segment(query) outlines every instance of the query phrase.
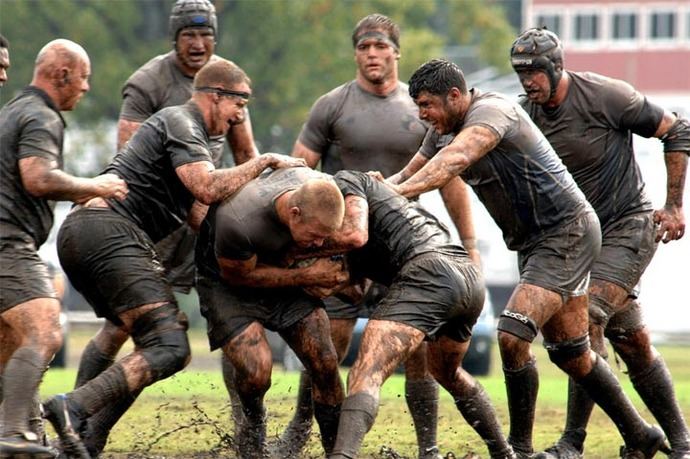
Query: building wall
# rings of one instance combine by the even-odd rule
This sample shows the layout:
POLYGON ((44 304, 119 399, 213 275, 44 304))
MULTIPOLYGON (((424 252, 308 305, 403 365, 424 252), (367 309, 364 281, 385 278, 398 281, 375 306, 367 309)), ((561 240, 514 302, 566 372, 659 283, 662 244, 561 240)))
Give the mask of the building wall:
POLYGON ((607 0, 595 2, 591 0, 528 0, 523 5, 524 28, 546 25, 562 39, 566 53, 566 68, 574 70, 589 70, 626 80, 642 91, 663 94, 690 94, 690 0, 651 0, 641 1, 619 0, 607 0))

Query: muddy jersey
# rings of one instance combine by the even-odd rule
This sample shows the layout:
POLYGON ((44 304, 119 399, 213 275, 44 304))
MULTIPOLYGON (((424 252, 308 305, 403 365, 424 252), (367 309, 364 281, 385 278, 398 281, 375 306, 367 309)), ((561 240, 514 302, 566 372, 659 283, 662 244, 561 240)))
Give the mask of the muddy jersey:
MULTIPOLYGON (((589 205, 562 162, 544 136, 518 104, 497 93, 488 92, 483 93, 474 88, 471 92, 471 104, 458 131, 471 126, 482 126, 495 132, 500 139, 498 145, 461 174, 462 179, 471 186, 503 233, 507 247, 511 250, 522 250, 531 247, 546 233, 552 232, 580 215, 589 205)), ((430 158, 454 139, 452 135, 439 135, 432 127, 428 132, 420 153, 430 158)))
POLYGON ((312 108, 309 117, 300 134, 299 141, 311 150, 321 154, 322 170, 331 174, 344 169, 364 171, 375 170, 382 172, 384 176, 389 176, 403 169, 418 150, 426 132, 426 125, 417 117, 417 108, 408 93, 408 86, 400 81, 396 89, 386 96, 378 96, 362 90, 354 80, 333 90, 319 98, 312 108))
POLYGON ((365 199, 368 204, 368 241, 365 246, 350 253, 348 259, 352 271, 359 277, 365 277, 389 286, 406 262, 421 254, 433 252, 469 257, 463 247, 452 243, 447 232, 436 219, 427 213, 423 213, 406 199, 393 191, 384 184, 370 177, 366 173, 353 171, 340 171, 334 177, 344 196, 353 195, 365 199))
POLYGON ((37 87, 27 86, 20 94, 5 105, 0 112, 0 224, 9 224, 29 235, 34 241, 37 249, 46 239, 53 224, 53 212, 54 202, 47 199, 32 196, 23 186, 19 168, 19 160, 31 157, 40 157, 55 163, 61 170, 63 163, 62 154, 65 123, 58 109, 46 93, 37 87))
POLYGON ((211 206, 201 228, 197 244, 196 258, 198 272, 206 276, 218 276, 217 257, 239 260, 247 260, 255 255, 260 263, 281 266, 287 250, 293 242, 289 228, 281 222, 275 208, 275 200, 286 192, 298 188, 309 178, 322 177, 321 173, 305 167, 298 167, 267 171, 251 181, 222 203, 211 206))
MULTIPOLYGON (((192 96, 193 88, 193 78, 182 73, 175 63, 175 50, 166 54, 156 56, 133 73, 126 82, 122 90, 123 101, 120 113, 120 118, 130 121, 142 123, 149 117, 163 108, 173 106, 185 104, 192 96)), ((215 136, 211 138, 211 149, 216 167, 220 167, 224 141, 224 136, 215 136)), ((218 58, 214 55, 210 59, 218 58)))
POLYGON ((114 173, 127 182, 129 193, 124 201, 109 200, 110 206, 118 213, 132 220, 147 233, 154 243, 165 237, 185 222, 195 198, 178 177, 175 169, 185 164, 202 161, 211 162, 207 135, 202 114, 194 103, 190 102, 182 106, 166 108, 158 112, 147 120, 115 157, 103 173, 114 173))
POLYGON ((632 133, 647 137, 653 136, 663 116, 663 109, 651 103, 641 94, 625 82, 590 73, 568 72, 570 83, 567 95, 561 104, 554 109, 546 109, 527 100, 522 101, 522 105, 552 145, 597 213, 602 226, 625 215, 652 209, 652 205, 645 193, 642 176, 634 157, 632 138, 632 133))

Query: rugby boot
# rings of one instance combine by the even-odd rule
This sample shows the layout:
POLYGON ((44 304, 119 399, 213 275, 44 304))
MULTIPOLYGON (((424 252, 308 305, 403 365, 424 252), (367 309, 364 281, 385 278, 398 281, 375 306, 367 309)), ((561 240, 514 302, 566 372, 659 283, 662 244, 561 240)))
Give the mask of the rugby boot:
POLYGON ((51 459, 55 457, 55 451, 48 447, 41 445, 38 436, 32 432, 26 432, 24 433, 0 438, 0 459, 51 459))
POLYGON ((59 438, 62 451, 67 458, 72 459, 92 459, 80 436, 79 431, 84 427, 85 423, 77 408, 71 405, 65 394, 59 394, 43 404, 46 419, 52 424, 59 438))
POLYGON ((514 444, 513 447, 514 453, 516 459, 535 459, 535 455, 534 452, 525 452, 515 448, 514 444))
POLYGON ((563 439, 559 439, 557 443, 547 448, 543 452, 537 453, 534 457, 534 459, 583 459, 583 450, 579 450, 573 445, 563 439))
POLYGON ((442 457, 437 446, 433 446, 428 448, 427 448, 419 454, 419 459, 442 459, 442 457))
POLYGON ((638 444, 631 446, 621 446, 620 451, 620 457, 623 459, 652 459, 658 451, 668 454, 672 453, 666 442, 666 438, 664 433, 659 427, 650 425, 647 429, 647 435, 645 439, 638 444))
POLYGON ((392 448, 384 445, 380 448, 379 452, 379 456, 382 458, 387 459, 405 459, 398 453, 392 448))

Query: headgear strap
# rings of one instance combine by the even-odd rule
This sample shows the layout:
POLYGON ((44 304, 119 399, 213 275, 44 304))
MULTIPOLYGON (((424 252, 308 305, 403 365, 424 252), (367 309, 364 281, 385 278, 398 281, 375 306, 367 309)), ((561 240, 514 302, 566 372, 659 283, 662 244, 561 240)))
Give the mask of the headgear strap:
POLYGON ((363 33, 357 37, 356 46, 359 46, 363 41, 373 39, 377 40, 377 41, 385 43, 393 48, 397 51, 399 51, 398 46, 391 40, 389 36, 379 31, 369 31, 364 33, 363 33))

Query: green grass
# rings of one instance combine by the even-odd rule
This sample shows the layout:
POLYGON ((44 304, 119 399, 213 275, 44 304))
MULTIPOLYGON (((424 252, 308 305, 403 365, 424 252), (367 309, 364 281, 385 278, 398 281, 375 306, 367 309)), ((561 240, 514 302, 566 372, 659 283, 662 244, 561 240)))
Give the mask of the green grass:
MULTIPOLYGON (((227 451, 212 452, 224 436, 233 432, 227 396, 218 367, 218 353, 209 354, 202 333, 192 332, 194 360, 188 369, 147 389, 114 430, 106 450, 106 457, 116 458, 133 457, 235 457, 227 451)), ((406 457, 416 457, 416 442, 413 428, 404 399, 404 376, 394 375, 382 388, 380 411, 372 431, 366 436, 360 457, 377 457, 382 445, 390 446, 406 457)), ((534 349, 538 359, 540 372, 540 388, 534 438, 535 447, 543 449, 557 439, 562 428, 565 412, 567 379, 548 359, 541 346, 535 344, 534 349)), ((486 457, 486 449, 472 429, 464 422, 448 394, 441 390, 438 436, 441 452, 454 451, 459 458, 471 450, 486 457)), ((276 367, 273 373, 273 384, 267 396, 269 438, 276 438, 292 415, 299 374, 276 367)), ((590 426, 586 445, 588 458, 614 458, 622 441, 612 422, 596 408, 590 426)), ((664 356, 673 374, 677 394, 686 419, 690 419, 690 347, 663 346, 658 349, 664 356)), ((478 378, 492 398, 506 433, 508 417, 505 392, 499 359, 494 358, 491 376, 478 378)), ((75 377, 75 369, 50 369, 41 387, 42 396, 70 390, 75 377)), ((613 366, 628 394, 646 419, 653 420, 632 389, 628 379, 613 362, 613 366)), ((70 336, 71 354, 70 360, 73 365, 90 334, 76 332, 70 336)), ((313 434, 305 457, 321 457, 317 434, 313 434)))

